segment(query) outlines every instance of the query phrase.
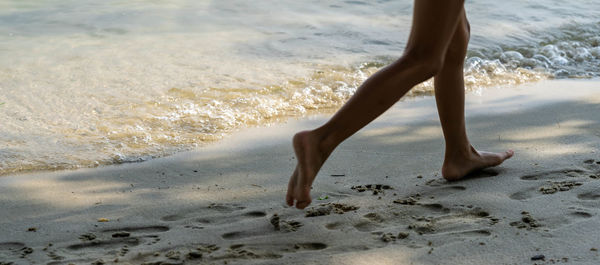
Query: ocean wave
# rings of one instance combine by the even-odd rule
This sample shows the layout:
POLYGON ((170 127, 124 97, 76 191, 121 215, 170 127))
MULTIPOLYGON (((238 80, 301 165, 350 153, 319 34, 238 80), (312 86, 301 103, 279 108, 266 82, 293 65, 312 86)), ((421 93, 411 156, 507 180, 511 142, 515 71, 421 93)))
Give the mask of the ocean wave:
MULTIPOLYGON (((103 106, 86 113, 86 125, 77 125, 75 129, 59 126, 47 126, 48 131, 39 130, 36 142, 15 141, 8 136, 1 140, 6 144, 0 151, 0 175, 18 172, 53 169, 65 169, 141 161, 191 149, 208 142, 220 139, 234 130, 247 126, 263 125, 296 116, 333 111, 347 101, 367 78, 386 65, 394 61, 395 57, 377 57, 364 60, 351 66, 317 64, 311 65, 312 73, 300 78, 294 77, 279 83, 256 85, 244 89, 243 83, 233 87, 170 87, 156 97, 132 100, 105 98, 94 99, 103 106), (46 148, 31 146, 36 143, 46 148)), ((491 46, 469 50, 464 66, 465 84, 467 91, 482 92, 485 87, 518 84, 550 78, 585 78, 600 76, 600 23, 568 25, 552 31, 535 34, 538 41, 516 46, 491 46)), ((407 96, 432 95, 434 90, 432 81, 428 80, 412 89, 407 96)), ((10 102, 0 108, 11 106, 10 102)))

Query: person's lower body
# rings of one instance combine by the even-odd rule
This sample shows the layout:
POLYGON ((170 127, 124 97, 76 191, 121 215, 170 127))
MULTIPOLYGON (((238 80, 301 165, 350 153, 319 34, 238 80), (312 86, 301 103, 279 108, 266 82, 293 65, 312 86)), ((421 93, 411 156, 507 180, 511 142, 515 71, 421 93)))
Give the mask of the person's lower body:
POLYGON ((472 147, 466 134, 464 114, 464 96, 463 65, 469 37, 469 27, 462 0, 439 1, 435 0, 419 0, 415 2, 411 33, 403 56, 393 63, 383 68, 365 81, 348 101, 331 119, 322 126, 313 130, 300 132, 293 137, 293 145, 298 163, 289 181, 286 202, 291 206, 295 203, 297 208, 302 209, 309 205, 311 201, 310 192, 311 186, 320 168, 331 153, 339 144, 375 119, 394 104, 414 86, 434 76, 436 101, 446 144, 444 163, 442 167, 442 176, 449 180, 456 180, 475 170, 498 165, 513 155, 512 151, 499 153, 479 152, 472 147))

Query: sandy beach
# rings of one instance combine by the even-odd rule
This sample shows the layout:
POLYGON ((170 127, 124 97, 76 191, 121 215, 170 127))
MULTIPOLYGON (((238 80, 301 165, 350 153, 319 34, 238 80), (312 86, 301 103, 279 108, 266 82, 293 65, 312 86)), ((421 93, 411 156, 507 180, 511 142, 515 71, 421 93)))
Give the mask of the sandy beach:
POLYGON ((444 143, 433 96, 401 101, 377 120, 342 144, 331 156, 317 177, 312 194, 314 203, 303 211, 285 206, 284 199, 287 182, 296 162, 289 142, 294 132, 320 125, 328 116, 318 116, 266 127, 245 129, 208 146, 196 150, 146 162, 77 170, 20 174, 0 177, 0 264, 600 264, 600 80, 551 80, 511 87, 498 87, 467 95, 467 126, 473 145, 482 150, 499 151, 514 148, 516 155, 499 167, 483 171, 456 182, 447 182, 440 177, 444 143))

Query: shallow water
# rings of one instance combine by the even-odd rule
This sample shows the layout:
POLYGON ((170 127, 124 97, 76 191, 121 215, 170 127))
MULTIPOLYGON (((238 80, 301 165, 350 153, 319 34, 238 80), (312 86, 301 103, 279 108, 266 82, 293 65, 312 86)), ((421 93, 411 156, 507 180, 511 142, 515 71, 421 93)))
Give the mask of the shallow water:
MULTIPOLYGON (((412 3, 408 1, 187 1, 183 0, 143 1, 40 0, 36 1, 2 0, 0 6, 0 174, 33 170, 87 167, 105 164, 140 161, 193 148, 243 126, 269 123, 287 117, 328 110, 340 106, 370 74, 401 55, 410 28, 412 3)), ((466 2, 466 7, 473 31, 465 68, 467 90, 485 93, 485 86, 509 85, 549 78, 584 78, 600 76, 600 0, 557 1, 482 0, 466 2)), ((411 95, 429 94, 432 90, 431 82, 426 82, 413 90, 411 95)))

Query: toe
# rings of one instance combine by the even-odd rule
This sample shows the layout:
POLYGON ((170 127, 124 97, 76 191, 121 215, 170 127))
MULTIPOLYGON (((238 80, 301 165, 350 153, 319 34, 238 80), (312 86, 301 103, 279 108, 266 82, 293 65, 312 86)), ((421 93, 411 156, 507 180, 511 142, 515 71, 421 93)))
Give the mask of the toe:
POLYGON ((312 201, 297 201, 296 206, 296 208, 301 209, 303 209, 307 207, 311 202, 312 201))
POLYGON ((513 150, 509 150, 505 152, 504 152, 503 156, 503 160, 509 159, 510 158, 514 155, 514 151, 513 150))
POLYGON ((294 202, 294 196, 292 183, 291 182, 288 186, 288 191, 287 189, 286 197, 285 199, 288 206, 293 206, 294 202))
POLYGON ((292 195, 288 193, 286 196, 286 204, 289 206, 293 206, 294 200, 295 199, 291 196, 292 195))
POLYGON ((296 183, 298 171, 296 167, 288 183, 288 187, 286 195, 286 199, 285 199, 288 206, 293 206, 294 204, 294 189, 297 184, 296 183))

